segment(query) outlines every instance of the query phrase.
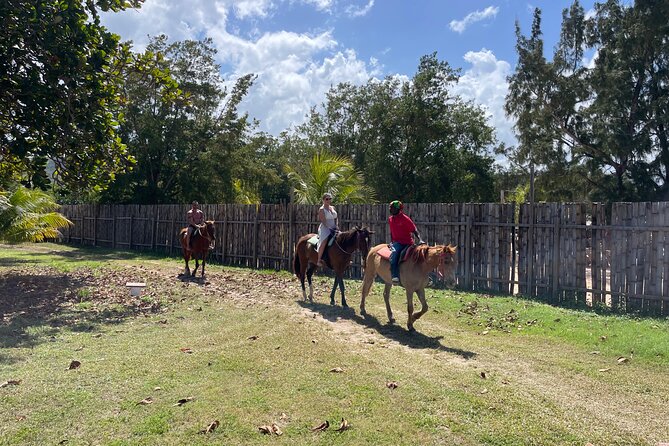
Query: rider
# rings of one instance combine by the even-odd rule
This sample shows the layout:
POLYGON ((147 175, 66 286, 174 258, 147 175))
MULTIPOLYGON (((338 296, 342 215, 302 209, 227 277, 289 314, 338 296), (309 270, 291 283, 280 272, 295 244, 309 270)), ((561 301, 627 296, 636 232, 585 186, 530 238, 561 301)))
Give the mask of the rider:
POLYGON ((390 229, 391 239, 391 255, 390 259, 391 269, 392 283, 396 285, 400 283, 399 276, 399 257, 402 250, 406 247, 414 243, 414 239, 411 238, 413 234, 420 245, 424 243, 413 221, 403 211, 403 206, 402 202, 398 200, 394 200, 390 204, 389 210, 391 215, 388 220, 390 229))
POLYGON ((191 246, 190 243, 191 237, 195 230, 204 226, 205 220, 204 214, 199 208, 199 203, 193 200, 191 209, 187 213, 187 217, 186 215, 188 225, 187 229, 186 238, 186 245, 190 250, 191 246))
POLYGON ((337 229, 337 213, 335 209, 331 204, 332 200, 332 195, 329 193, 323 193, 322 200, 323 204, 318 211, 318 217, 321 222, 318 229, 318 235, 319 235, 317 248, 318 254, 317 264, 320 268, 324 266, 322 259, 323 254, 327 245, 326 240, 332 234, 333 236, 337 229))

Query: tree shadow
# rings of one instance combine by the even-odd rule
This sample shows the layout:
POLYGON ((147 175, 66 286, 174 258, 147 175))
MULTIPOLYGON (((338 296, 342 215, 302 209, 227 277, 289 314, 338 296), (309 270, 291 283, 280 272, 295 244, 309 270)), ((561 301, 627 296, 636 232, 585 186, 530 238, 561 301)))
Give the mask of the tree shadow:
MULTIPOLYGON (((63 326, 72 331, 91 332, 99 330, 101 325, 115 325, 127 318, 160 310, 158 306, 137 300, 128 305, 124 304, 95 306, 88 300, 91 284, 88 276, 49 272, 48 275, 35 269, 35 273, 25 272, 0 275, 0 348, 33 347, 41 343, 54 340, 63 326)), ((0 364, 11 362, 10 355, 0 355, 0 364)))
POLYGON ((460 349, 443 345, 441 342, 444 336, 428 336, 418 331, 410 332, 404 328, 396 324, 383 324, 374 316, 367 314, 363 316, 356 314, 355 310, 351 308, 345 308, 338 306, 333 306, 323 303, 303 301, 303 300, 296 301, 301 307, 317 312, 325 319, 332 322, 335 322, 340 319, 345 319, 363 326, 374 330, 381 335, 402 345, 415 349, 432 349, 457 355, 465 359, 471 359, 476 356, 475 352, 460 349))

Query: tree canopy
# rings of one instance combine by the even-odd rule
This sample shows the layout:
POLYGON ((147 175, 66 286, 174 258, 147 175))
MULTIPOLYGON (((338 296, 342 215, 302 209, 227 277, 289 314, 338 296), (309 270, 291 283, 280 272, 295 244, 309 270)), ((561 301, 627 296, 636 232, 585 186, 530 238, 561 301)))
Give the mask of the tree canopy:
MULTIPOLYGON (((511 159, 521 164, 532 162, 544 168, 547 176, 573 179, 573 184, 581 184, 591 200, 631 200, 666 199, 669 195, 667 176, 669 172, 668 104, 669 90, 669 25, 666 19, 669 14, 669 3, 644 0, 627 7, 621 0, 609 0, 595 5, 593 17, 588 17, 578 1, 563 12, 561 36, 551 61, 545 60, 541 27, 541 11, 537 8, 529 36, 524 36, 516 25, 518 62, 515 72, 510 78, 510 88, 506 104, 506 111, 517 119, 516 129, 521 143, 517 149, 509 153, 511 159)), ((551 199, 565 198, 559 188, 564 187, 565 181, 546 184, 551 199)))
POLYGON ((100 24, 99 15, 100 11, 116 11, 140 6, 142 0, 5 0, 0 5, 0 152, 1 157, 0 182, 20 181, 32 187, 48 187, 50 180, 46 173, 47 163, 53 163, 53 179, 70 189, 77 190, 106 185, 132 161, 126 147, 116 134, 122 97, 123 70, 132 60, 128 45, 120 43, 119 37, 109 32, 100 24))

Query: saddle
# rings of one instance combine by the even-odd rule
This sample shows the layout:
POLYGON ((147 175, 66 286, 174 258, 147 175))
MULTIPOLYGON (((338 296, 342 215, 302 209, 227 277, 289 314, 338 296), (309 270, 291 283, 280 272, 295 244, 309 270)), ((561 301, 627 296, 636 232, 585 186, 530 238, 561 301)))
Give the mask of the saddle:
MULTIPOLYGON (((403 249, 400 253, 400 263, 406 261, 411 255, 416 246, 410 245, 403 249)), ((386 260, 390 261, 390 258, 392 251, 386 246, 377 251, 377 254, 386 260)))
MULTIPOLYGON (((314 235, 314 236, 309 239, 308 239, 307 243, 315 247, 317 246, 319 239, 318 235, 314 235)), ((330 236, 329 235, 329 239, 327 245, 329 248, 334 242, 336 237, 330 236)))

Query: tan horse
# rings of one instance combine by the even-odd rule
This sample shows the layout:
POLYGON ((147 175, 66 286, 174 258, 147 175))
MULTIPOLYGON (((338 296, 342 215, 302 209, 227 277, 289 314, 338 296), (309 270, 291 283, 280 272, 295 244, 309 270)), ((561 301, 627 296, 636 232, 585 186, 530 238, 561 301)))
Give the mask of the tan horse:
MULTIPOLYGON (((409 331, 415 331, 413 323, 428 311, 428 307, 425 297, 425 287, 428 282, 428 274, 435 269, 451 284, 455 282, 455 271, 457 266, 456 247, 449 244, 432 246, 422 245, 415 248, 410 258, 400 263, 400 277, 401 285, 406 289, 408 320, 407 326, 409 331), (414 313, 413 298, 414 291, 419 298, 421 305, 421 311, 414 313)), ((386 244, 381 244, 372 248, 367 257, 364 275, 360 308, 362 315, 366 314, 365 307, 365 301, 376 276, 379 275, 385 283, 384 297, 389 323, 395 323, 389 301, 392 284, 391 279, 390 262, 379 254, 379 251, 386 247, 386 244)))
POLYGON ((199 260, 202 259, 202 265, 201 276, 205 278, 205 267, 208 251, 214 247, 216 238, 215 225, 215 221, 206 221, 203 226, 192 233, 191 238, 191 247, 186 246, 186 236, 187 228, 183 228, 180 232, 180 239, 185 266, 185 275, 190 275, 194 278, 199 267, 199 260), (191 274, 189 266, 189 261, 192 257, 195 261, 195 267, 191 274))

